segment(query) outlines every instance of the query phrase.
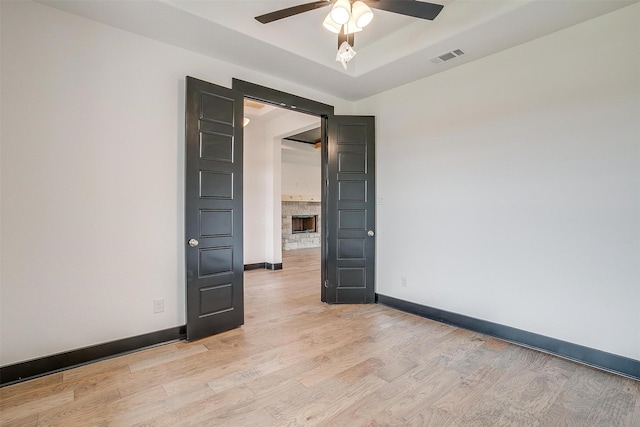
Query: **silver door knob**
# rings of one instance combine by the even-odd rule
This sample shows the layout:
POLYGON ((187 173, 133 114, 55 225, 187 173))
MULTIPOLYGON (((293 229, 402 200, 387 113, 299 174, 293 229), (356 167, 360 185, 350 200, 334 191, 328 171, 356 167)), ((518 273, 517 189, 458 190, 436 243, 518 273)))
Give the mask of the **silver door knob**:
POLYGON ((198 240, 194 239, 190 239, 188 242, 189 246, 192 247, 197 247, 199 243, 198 240))
POLYGON ((375 234, 373 230, 369 230, 367 234, 368 234, 369 237, 373 237, 375 234))

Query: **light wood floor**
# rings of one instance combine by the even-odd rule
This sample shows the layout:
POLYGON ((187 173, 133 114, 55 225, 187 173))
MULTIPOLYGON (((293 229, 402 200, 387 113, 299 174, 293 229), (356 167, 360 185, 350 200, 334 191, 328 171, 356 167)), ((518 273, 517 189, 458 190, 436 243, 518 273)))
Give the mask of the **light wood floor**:
POLYGON ((283 271, 254 270, 245 274, 246 324, 241 328, 196 342, 178 342, 97 363, 1 389, 0 413, 3 426, 87 426, 91 425, 244 426, 334 425, 339 426, 572 426, 640 426, 640 383, 504 342, 377 305, 325 305, 319 302, 319 253, 316 249, 286 252, 283 271))

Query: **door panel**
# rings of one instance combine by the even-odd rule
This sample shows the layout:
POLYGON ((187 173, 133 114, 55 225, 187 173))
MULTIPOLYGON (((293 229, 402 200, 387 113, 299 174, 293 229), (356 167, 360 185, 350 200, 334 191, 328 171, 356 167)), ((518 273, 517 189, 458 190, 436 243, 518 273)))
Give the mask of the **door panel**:
POLYGON ((186 100, 186 204, 185 208, 187 293, 187 339, 194 340, 240 326, 244 322, 243 303, 242 189, 242 136, 243 96, 235 91, 192 78, 187 77, 186 100), (197 246, 191 247, 188 242, 192 239, 197 240, 197 246))
POLYGON ((374 272, 375 254, 375 174, 375 152, 374 117, 366 116, 331 116, 328 121, 328 170, 327 175, 329 188, 327 192, 327 258, 324 300, 329 303, 375 303, 374 272), (370 230, 374 235, 369 236, 370 230))

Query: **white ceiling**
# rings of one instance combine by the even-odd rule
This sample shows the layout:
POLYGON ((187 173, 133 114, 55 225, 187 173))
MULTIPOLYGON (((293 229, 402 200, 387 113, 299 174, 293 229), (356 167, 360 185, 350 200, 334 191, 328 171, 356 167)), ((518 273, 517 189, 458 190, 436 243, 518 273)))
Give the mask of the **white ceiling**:
POLYGON ((351 101, 358 100, 520 44, 634 3, 640 0, 433 0, 446 6, 434 21, 413 18, 375 9, 373 22, 355 37, 356 56, 349 64, 346 72, 336 60, 337 36, 322 28, 322 22, 331 8, 325 7, 267 24, 261 24, 252 18, 262 14, 312 1, 310 0, 39 0, 44 4, 132 32, 309 87, 351 101), (462 49, 466 55, 441 64, 432 63, 431 58, 455 49, 462 49))

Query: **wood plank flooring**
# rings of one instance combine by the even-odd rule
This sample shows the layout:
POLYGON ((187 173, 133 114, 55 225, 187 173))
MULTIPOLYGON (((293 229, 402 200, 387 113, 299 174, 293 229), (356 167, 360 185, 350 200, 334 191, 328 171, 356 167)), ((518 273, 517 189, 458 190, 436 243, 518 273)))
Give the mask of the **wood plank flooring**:
POLYGON ((0 425, 11 426, 357 426, 640 426, 640 383, 528 349, 377 305, 326 305, 319 302, 319 250, 286 251, 283 271, 254 270, 245 273, 246 324, 241 328, 195 342, 172 343, 0 389, 0 425))

